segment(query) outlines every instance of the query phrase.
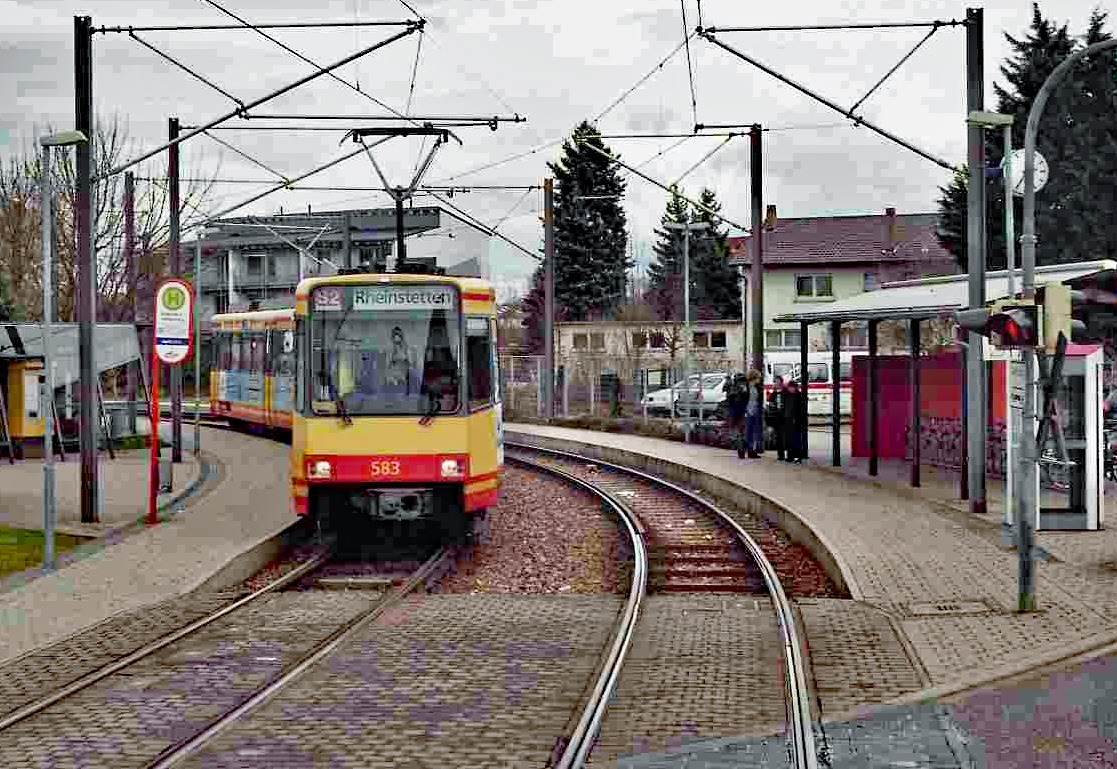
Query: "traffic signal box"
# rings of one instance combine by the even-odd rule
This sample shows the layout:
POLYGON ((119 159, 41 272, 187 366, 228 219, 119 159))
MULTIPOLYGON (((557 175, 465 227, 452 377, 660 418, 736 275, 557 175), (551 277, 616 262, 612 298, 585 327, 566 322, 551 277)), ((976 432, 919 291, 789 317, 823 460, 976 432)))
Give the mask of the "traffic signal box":
POLYGON ((1075 311, 1083 305, 1085 300, 1081 292, 1075 291, 1060 283, 1048 283, 1036 288, 1036 301, 1010 298, 991 303, 987 307, 958 311, 955 316, 958 326, 967 331, 988 337, 992 346, 1002 349, 1016 349, 1033 348, 1055 353, 1060 331, 1070 343, 1088 341, 1087 328, 1084 322, 1073 317, 1075 311))

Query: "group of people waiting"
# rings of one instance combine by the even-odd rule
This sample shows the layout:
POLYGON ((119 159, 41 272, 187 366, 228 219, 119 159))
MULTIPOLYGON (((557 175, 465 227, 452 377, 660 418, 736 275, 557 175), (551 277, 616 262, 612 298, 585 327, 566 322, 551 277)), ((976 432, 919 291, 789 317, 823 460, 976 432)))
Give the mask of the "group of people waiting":
POLYGON ((806 455, 803 438, 805 413, 803 397, 798 381, 790 380, 785 384, 782 377, 775 377, 773 389, 765 401, 762 374, 754 368, 745 373, 735 373, 728 386, 726 394, 726 410, 729 426, 734 430, 737 453, 740 458, 760 458, 764 448, 764 423, 772 430, 778 461, 800 464, 806 455))

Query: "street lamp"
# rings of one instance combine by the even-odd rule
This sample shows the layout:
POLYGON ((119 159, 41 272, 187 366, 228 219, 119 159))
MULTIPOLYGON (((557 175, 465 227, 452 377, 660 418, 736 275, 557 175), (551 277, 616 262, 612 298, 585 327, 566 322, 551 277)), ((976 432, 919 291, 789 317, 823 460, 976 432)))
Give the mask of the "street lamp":
POLYGON ((50 147, 65 147, 87 142, 88 138, 80 131, 70 130, 42 137, 39 141, 42 151, 40 174, 40 196, 42 264, 42 316, 43 374, 40 384, 40 395, 44 417, 43 488, 44 551, 43 570, 54 570, 54 521, 55 517, 53 444, 55 427, 54 422, 54 379, 51 346, 53 311, 53 197, 50 156, 50 147))
MULTIPOLYGON (((684 232, 684 364, 683 392, 685 393, 690 374, 691 362, 691 348, 693 340, 690 324, 690 283, 689 260, 690 231, 702 231, 708 229, 709 224, 704 222, 697 223, 667 223, 663 225, 667 230, 684 232)), ((690 443, 689 405, 687 417, 684 421, 684 436, 685 442, 690 443)), ((699 408, 701 409, 702 386, 700 376, 698 386, 699 408)))
POLYGON ((1002 170, 1004 182, 1005 206, 1005 232, 1008 279, 1008 294, 1015 296, 1015 250, 1012 166, 1012 127, 1014 123, 1014 116, 1010 114, 980 111, 972 111, 967 117, 967 125, 985 128, 1003 128, 1004 151, 1002 170))

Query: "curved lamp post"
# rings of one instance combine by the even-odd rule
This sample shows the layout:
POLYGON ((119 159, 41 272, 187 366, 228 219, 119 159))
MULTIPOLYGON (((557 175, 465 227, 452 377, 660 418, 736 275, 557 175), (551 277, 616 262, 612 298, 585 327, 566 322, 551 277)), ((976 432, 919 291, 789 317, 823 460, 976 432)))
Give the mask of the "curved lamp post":
MULTIPOLYGON (((1110 39, 1089 46, 1072 54, 1062 61, 1046 79, 1036 96, 1029 112, 1025 133, 1024 160, 1023 230, 1021 238, 1021 254, 1023 299, 1035 298, 1035 163, 1034 158, 1039 119, 1051 94, 1074 65, 1083 58, 1117 46, 1117 39, 1110 39)), ((1035 609, 1033 557, 1034 527, 1036 507, 1036 465, 1039 448, 1033 440, 1024 440, 1023 445, 1023 470, 1020 474, 1020 514, 1016 529, 1019 558, 1019 585, 1018 608, 1021 612, 1035 609)), ((1025 374, 1023 414, 1025 426, 1035 424, 1035 360, 1033 351, 1027 350, 1023 353, 1025 374)))

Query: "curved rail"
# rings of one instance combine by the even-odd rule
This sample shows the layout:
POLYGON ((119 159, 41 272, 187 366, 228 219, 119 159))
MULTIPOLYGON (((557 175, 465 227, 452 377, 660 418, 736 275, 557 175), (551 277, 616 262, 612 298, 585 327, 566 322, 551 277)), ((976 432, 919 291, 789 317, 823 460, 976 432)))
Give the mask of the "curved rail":
POLYGON ((192 755, 205 744, 273 696, 361 629, 398 603, 434 575, 440 573, 450 559, 457 555, 456 548, 442 548, 412 574, 406 583, 390 591, 366 610, 344 624, 311 649, 297 664, 248 698, 216 718, 203 730, 167 748, 146 765, 148 769, 166 769, 179 763, 192 755))
POLYGON ((626 528, 633 546, 634 558, 634 570, 628 598, 618 623, 619 627, 599 675, 591 691, 588 703, 570 736, 561 756, 554 765, 555 769, 573 769, 584 764, 596 736, 631 642, 640 607, 647 588, 648 562, 645 530, 628 506, 609 493, 583 480, 555 468, 548 467, 523 458, 505 455, 505 463, 515 463, 539 472, 551 474, 600 498, 618 517, 626 528))
POLYGON ((266 594, 285 587, 325 563, 331 555, 331 549, 327 548, 304 563, 261 588, 169 634, 148 643, 133 652, 81 677, 43 699, 31 703, 0 719, 0 732, 21 721, 92 685, 206 626, 266 594))
MULTIPOLYGON (((505 440, 505 447, 512 449, 522 449, 587 462, 636 477, 676 493, 707 510, 732 529, 757 563, 774 604, 781 635, 786 671, 785 679, 787 715, 790 731, 790 750, 793 766, 797 769, 818 769, 818 759, 807 684, 806 663, 791 604, 782 587, 775 569, 754 539, 733 518, 716 506, 689 490, 662 479, 632 468, 575 453, 505 440)), ((581 764, 570 764, 575 768, 581 764)))

